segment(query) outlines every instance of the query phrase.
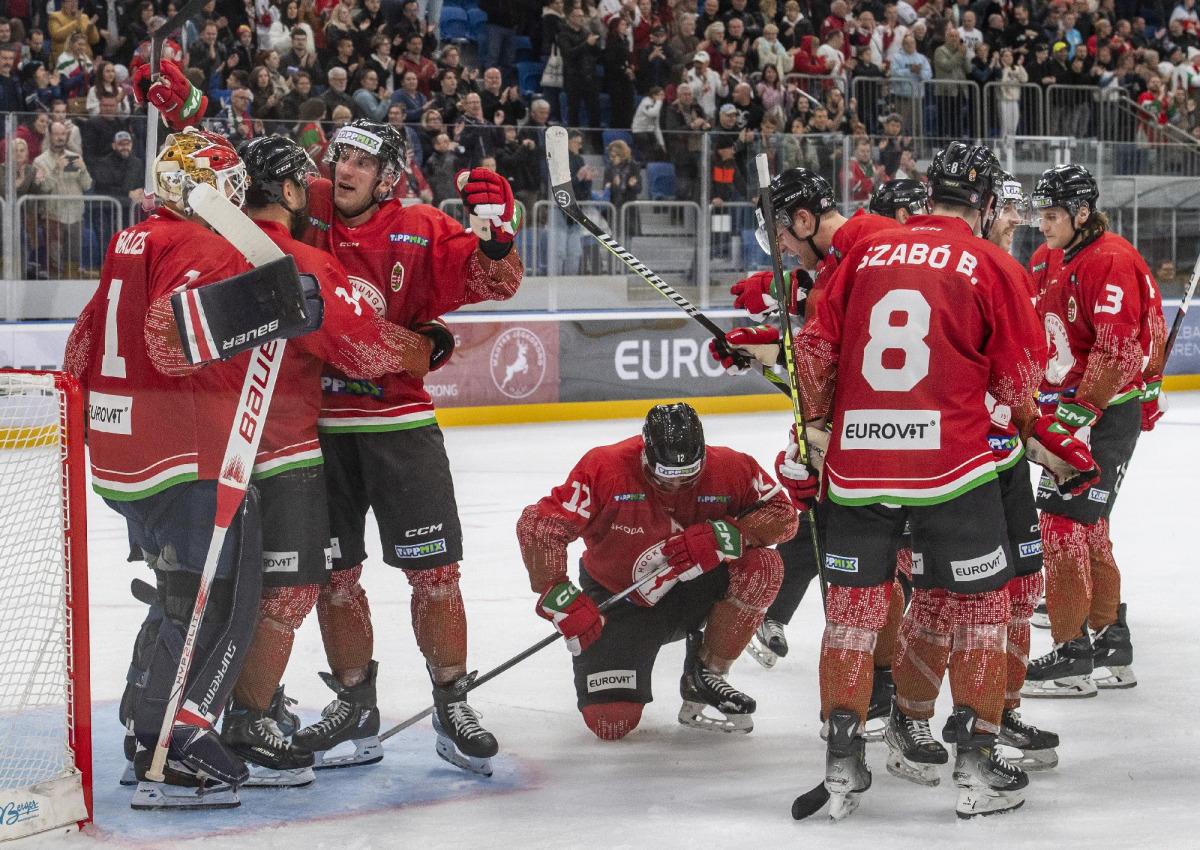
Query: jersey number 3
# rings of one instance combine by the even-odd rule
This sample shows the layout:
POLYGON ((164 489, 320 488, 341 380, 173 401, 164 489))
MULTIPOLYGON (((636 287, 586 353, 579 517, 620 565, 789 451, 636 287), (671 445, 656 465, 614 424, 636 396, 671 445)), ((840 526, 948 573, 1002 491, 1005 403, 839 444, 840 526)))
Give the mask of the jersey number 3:
POLYGON ((930 348, 924 341, 930 331, 931 307, 921 292, 909 289, 896 289, 885 294, 871 310, 868 329, 869 339, 864 349, 862 371, 864 377, 875 391, 906 392, 914 388, 929 372, 930 348), (893 318, 900 318, 902 323, 894 324, 893 318))

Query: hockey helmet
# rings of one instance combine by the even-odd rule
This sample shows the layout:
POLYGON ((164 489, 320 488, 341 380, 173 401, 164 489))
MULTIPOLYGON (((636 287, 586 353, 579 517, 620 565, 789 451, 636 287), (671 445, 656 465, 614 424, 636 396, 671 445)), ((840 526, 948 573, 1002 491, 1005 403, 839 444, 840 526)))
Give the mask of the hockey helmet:
POLYGON ((358 149, 376 157, 380 164, 376 200, 387 198, 396 179, 408 168, 408 148, 406 140, 396 128, 390 125, 359 118, 336 131, 328 146, 323 161, 333 169, 347 147, 358 149), (378 190, 380 185, 386 189, 382 194, 378 190))
POLYGON ((1075 164, 1068 164, 1055 167, 1044 172, 1035 186, 1033 193, 1033 205, 1039 211, 1052 207, 1061 207, 1073 218, 1084 204, 1091 211, 1095 211, 1099 195, 1098 185, 1094 177, 1087 169, 1075 164))
POLYGON ((1021 184, 1012 174, 1002 171, 998 173, 996 182, 997 210, 999 214, 1011 208, 1019 217, 1019 224, 1028 225, 1032 223, 1030 201, 1021 184))
POLYGON ((706 450, 702 424, 696 412, 689 404, 681 403, 655 406, 648 412, 642 430, 644 446, 643 459, 651 480, 669 490, 678 489, 691 483, 699 477, 704 465, 706 450))
POLYGON ((970 145, 956 141, 936 153, 927 173, 930 198, 935 203, 939 201, 984 210, 995 195, 995 178, 1000 169, 999 163, 990 149, 982 145, 970 145))
MULTIPOLYGON (((827 181, 817 173, 804 168, 790 168, 776 175, 769 184, 769 198, 776 223, 790 229, 794 221, 796 210, 805 209, 818 219, 826 212, 836 208, 836 203, 832 189, 827 181)), ((764 252, 770 255, 771 249, 763 212, 761 206, 757 211, 758 228, 756 232, 757 241, 764 252)), ((815 255, 820 256, 810 236, 809 239, 815 255)))
POLYGON ((290 178, 302 188, 307 188, 307 177, 319 174, 308 153, 299 144, 285 137, 272 135, 253 138, 239 146, 238 153, 246 167, 248 186, 246 192, 246 205, 254 207, 267 206, 274 203, 283 203, 283 185, 290 178))
POLYGON ((897 210, 906 209, 912 214, 925 214, 928 210, 929 192, 925 183, 919 179, 903 178, 886 181, 874 190, 871 196, 868 207, 870 213, 895 219, 897 210))
POLYGON ((156 193, 170 209, 182 214, 192 214, 187 202, 187 193, 197 184, 208 183, 240 207, 244 201, 246 189, 246 169, 234 148, 226 138, 211 132, 194 128, 188 128, 180 132, 169 135, 155 160, 153 169, 156 193))

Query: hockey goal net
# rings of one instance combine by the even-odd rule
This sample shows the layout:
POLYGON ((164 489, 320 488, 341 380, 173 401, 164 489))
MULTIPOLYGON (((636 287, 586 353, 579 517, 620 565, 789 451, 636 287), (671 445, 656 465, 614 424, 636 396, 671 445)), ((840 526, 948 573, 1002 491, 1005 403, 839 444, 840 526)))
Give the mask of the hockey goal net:
POLYGON ((64 373, 0 370, 0 529, 6 531, 0 553, 0 841, 88 821, 91 817, 91 742, 88 641, 83 400, 78 381, 64 373))

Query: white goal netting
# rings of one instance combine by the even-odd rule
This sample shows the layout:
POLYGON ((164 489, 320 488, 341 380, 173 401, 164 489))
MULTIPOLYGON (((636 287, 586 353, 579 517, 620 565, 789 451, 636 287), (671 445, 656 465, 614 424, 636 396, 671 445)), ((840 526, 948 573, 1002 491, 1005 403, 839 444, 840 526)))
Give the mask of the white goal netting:
POLYGON ((69 507, 63 430, 65 398, 56 388, 53 375, 0 373, 0 527, 5 533, 0 549, 0 791, 24 788, 74 771, 70 729, 71 714, 69 578, 67 530, 69 507))

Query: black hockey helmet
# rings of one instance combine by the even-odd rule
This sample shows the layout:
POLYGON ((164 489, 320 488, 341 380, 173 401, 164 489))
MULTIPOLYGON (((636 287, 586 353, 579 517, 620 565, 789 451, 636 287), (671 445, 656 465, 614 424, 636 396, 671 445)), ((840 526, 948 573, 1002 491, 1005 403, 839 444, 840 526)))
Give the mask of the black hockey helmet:
POLYGON ((388 197, 395 182, 407 170, 409 159, 408 147, 405 137, 392 125, 359 118, 339 129, 330 141, 323 160, 333 171, 344 150, 350 146, 378 158, 380 165, 374 200, 381 201, 388 197))
MULTIPOLYGON (((769 184, 770 201, 776 223, 790 229, 794 223, 796 210, 805 209, 819 220, 824 213, 836 209, 836 203, 831 186, 821 175, 804 168, 790 168, 776 175, 769 184)), ((757 240, 764 253, 771 254, 770 243, 763 212, 760 207, 757 211, 758 227, 756 234, 757 240)), ((815 256, 820 260, 821 254, 811 234, 806 238, 815 256)))
POLYGON ((692 482, 700 475, 705 461, 706 451, 702 425, 697 413, 689 404, 681 403, 655 406, 648 412, 642 430, 644 445, 644 462, 652 479, 672 489, 692 482))
POLYGON ((929 199, 929 191, 925 183, 917 179, 903 178, 886 181, 876 188, 871 196, 868 207, 870 213, 895 219, 896 212, 901 209, 906 209, 912 214, 923 214, 928 211, 929 199))
POLYGON ((283 203, 283 185, 289 179, 293 180, 302 188, 307 188, 307 177, 318 173, 308 154, 299 144, 285 137, 272 135, 257 137, 244 142, 238 147, 238 153, 246 167, 248 180, 245 205, 253 207, 267 206, 273 203, 283 203))
POLYGON ((1055 167, 1044 172, 1037 182, 1033 192, 1033 204, 1039 210, 1055 207, 1060 207, 1068 212, 1073 218, 1085 203, 1090 211, 1095 211, 1099 195, 1098 185, 1092 174, 1082 166, 1074 164, 1068 164, 1055 167))
POLYGON ((995 194, 995 176, 1001 170, 997 159, 990 149, 982 145, 969 145, 955 140, 935 154, 927 173, 930 197, 933 202, 944 202, 984 210, 995 194))

